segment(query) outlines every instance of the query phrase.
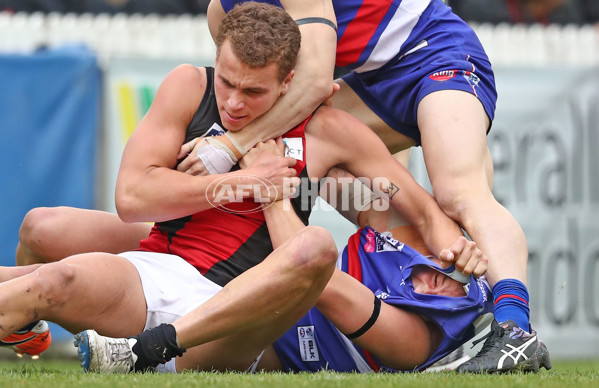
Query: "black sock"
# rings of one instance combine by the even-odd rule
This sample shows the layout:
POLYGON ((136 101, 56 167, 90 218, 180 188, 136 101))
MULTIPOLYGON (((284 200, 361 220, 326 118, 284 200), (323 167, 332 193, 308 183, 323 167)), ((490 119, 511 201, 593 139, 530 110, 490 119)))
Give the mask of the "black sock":
POLYGON ((182 356, 186 349, 177 347, 176 338, 176 332, 174 327, 170 324, 162 324, 158 326, 143 332, 136 337, 137 342, 132 348, 132 350, 138 358, 135 364, 135 371, 145 371, 158 365, 163 364, 170 360, 176 356, 182 356))

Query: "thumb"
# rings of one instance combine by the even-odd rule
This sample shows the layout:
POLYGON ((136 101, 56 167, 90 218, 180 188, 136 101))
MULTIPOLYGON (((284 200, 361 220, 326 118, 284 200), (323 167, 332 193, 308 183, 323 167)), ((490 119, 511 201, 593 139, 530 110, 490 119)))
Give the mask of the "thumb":
POLYGON ((192 152, 197 140, 199 140, 196 138, 182 145, 177 156, 177 159, 181 159, 188 155, 188 154, 192 152))

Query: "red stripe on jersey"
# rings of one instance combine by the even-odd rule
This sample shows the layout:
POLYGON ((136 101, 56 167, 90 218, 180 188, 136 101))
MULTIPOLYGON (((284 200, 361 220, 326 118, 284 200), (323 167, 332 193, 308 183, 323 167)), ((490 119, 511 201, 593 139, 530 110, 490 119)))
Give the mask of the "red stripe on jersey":
POLYGON ((494 304, 496 304, 501 300, 505 298, 512 298, 517 299, 523 302, 527 305, 528 305, 528 302, 524 299, 523 298, 516 295, 509 294, 505 294, 500 296, 495 300, 494 304))
MULTIPOLYGON (((178 255, 195 267, 204 276, 213 266, 220 262, 225 262, 238 252, 241 247, 248 242, 265 222, 263 211, 250 212, 258 208, 253 199, 249 198, 237 203, 228 203, 226 207, 229 211, 213 208, 176 220, 159 223, 153 228, 148 238, 140 242, 139 250, 178 255)), ((305 168, 306 153, 305 134, 305 127, 310 117, 285 134, 284 137, 297 137, 302 138, 303 150, 303 160, 297 160, 294 168, 298 176, 305 168)), ((245 263, 250 263, 257 260, 261 261, 264 257, 256 258, 253 254, 252 246, 245 246, 241 254, 246 258, 245 263)), ((252 244, 258 244, 263 247, 266 241, 253 241, 252 244)), ((233 277, 240 274, 236 272, 233 277)))
POLYGON ((155 226, 148 238, 140 242, 140 250, 178 255, 197 268, 200 273, 204 275, 216 262, 228 260, 256 231, 265 222, 262 211, 241 216, 216 209, 210 209, 205 211, 194 214, 190 220, 183 225, 185 226, 174 233, 159 232, 159 227, 155 226))
POLYGON ((348 254, 348 274, 356 279, 361 282, 362 280, 361 265, 359 257, 360 238, 362 230, 361 228, 360 230, 351 236, 348 242, 347 250, 348 254))
POLYGON ((386 7, 380 5, 381 0, 364 0, 354 18, 347 26, 337 44, 337 50, 336 65, 342 67, 354 63, 358 60, 384 18, 391 5, 391 0, 386 7))

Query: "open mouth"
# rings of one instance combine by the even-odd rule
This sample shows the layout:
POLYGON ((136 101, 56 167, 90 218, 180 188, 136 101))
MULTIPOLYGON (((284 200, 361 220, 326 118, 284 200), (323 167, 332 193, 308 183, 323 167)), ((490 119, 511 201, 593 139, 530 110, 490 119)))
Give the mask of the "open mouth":
POLYGON ((239 115, 239 116, 231 114, 232 113, 226 112, 225 112, 227 116, 228 119, 232 121, 238 121, 243 119, 247 116, 243 115, 239 115))

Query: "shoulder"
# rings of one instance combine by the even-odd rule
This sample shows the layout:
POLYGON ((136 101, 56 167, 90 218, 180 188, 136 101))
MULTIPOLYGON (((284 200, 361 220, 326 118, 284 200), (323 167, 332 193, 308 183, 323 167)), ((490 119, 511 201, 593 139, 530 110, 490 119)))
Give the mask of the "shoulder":
POLYGON ((182 64, 173 69, 166 77, 163 83, 174 87, 184 87, 189 90, 198 88, 205 89, 207 81, 206 68, 202 67, 198 67, 188 64, 182 64))
POLYGON ((164 120, 165 117, 169 117, 171 122, 176 122, 185 127, 191 120, 194 114, 202 100, 206 90, 207 81, 205 68, 200 68, 190 65, 179 65, 168 73, 160 85, 155 95, 148 114, 156 120, 164 120))
POLYGON ((342 110, 327 106, 321 106, 313 115, 306 128, 309 133, 324 139, 334 138, 340 141, 353 141, 356 139, 343 139, 347 135, 353 131, 360 122, 352 115, 342 110))
POLYGON ((190 65, 180 65, 175 68, 165 77, 158 90, 155 97, 161 104, 166 104, 170 106, 177 104, 183 107, 188 104, 195 109, 202 99, 206 89, 207 81, 205 68, 200 68, 190 65))

